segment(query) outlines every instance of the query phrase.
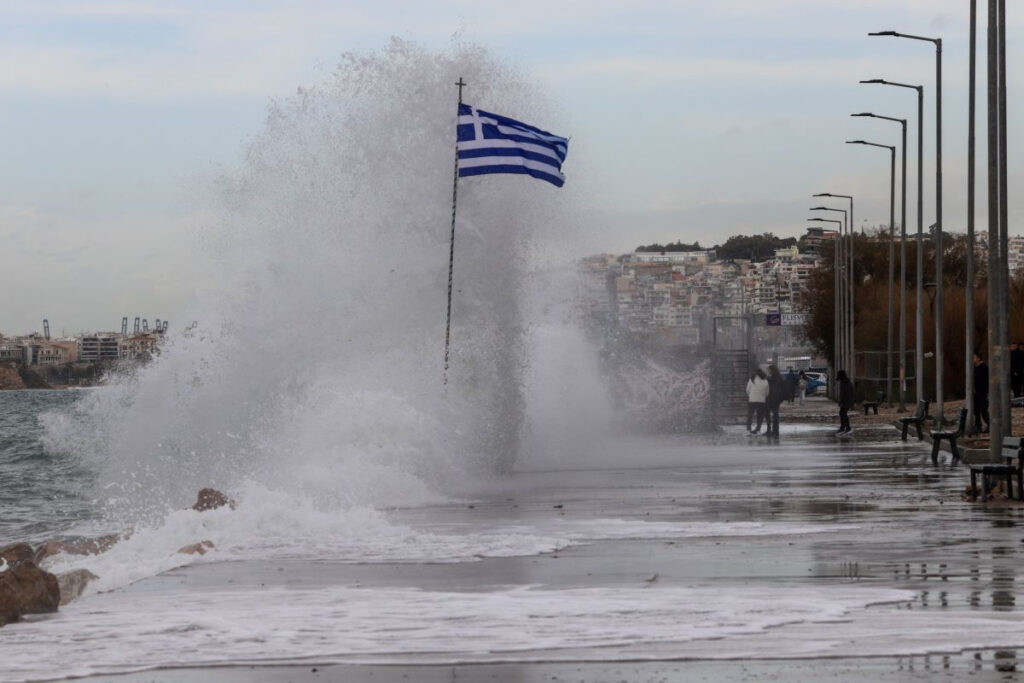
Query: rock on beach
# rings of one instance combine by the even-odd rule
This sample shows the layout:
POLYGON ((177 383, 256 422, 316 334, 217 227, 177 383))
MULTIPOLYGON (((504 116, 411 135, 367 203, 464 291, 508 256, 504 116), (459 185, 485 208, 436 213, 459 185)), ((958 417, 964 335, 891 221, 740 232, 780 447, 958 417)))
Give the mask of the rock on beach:
POLYGON ((60 603, 60 588, 56 576, 39 568, 35 563, 33 549, 27 544, 15 544, 0 548, 0 626, 17 621, 25 614, 39 614, 56 612, 60 603))

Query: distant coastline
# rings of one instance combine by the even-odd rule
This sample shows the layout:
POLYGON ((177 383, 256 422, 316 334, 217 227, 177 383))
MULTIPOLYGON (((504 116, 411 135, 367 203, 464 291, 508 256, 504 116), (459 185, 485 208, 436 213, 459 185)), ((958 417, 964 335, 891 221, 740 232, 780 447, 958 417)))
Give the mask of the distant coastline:
POLYGON ((110 362, 78 362, 56 365, 30 367, 19 361, 0 361, 0 391, 9 390, 29 390, 33 389, 58 390, 97 386, 101 381, 115 365, 110 362))

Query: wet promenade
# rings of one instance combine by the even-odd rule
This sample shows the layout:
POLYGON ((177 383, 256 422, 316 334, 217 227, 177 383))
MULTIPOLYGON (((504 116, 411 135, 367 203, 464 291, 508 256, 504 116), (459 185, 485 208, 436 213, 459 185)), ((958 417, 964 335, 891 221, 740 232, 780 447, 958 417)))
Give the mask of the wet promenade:
MULTIPOLYGON (((493 533, 497 538, 521 530, 569 539, 554 551, 457 562, 302 563, 285 561, 198 564, 124 590, 128 600, 166 589, 214 596, 221 589, 285 584, 292 590, 353 586, 380 593, 380 614, 397 614, 398 625, 364 621, 360 635, 373 642, 367 651, 336 653, 278 667, 231 667, 217 670, 218 680, 479 681, 806 681, 1017 680, 1024 655, 1024 579, 1024 506, 964 502, 961 496, 968 478, 963 466, 950 466, 948 453, 934 467, 927 443, 901 442, 892 426, 857 424, 851 437, 837 438, 828 420, 834 409, 824 401, 805 406, 799 423, 790 407, 778 440, 749 435, 739 426, 711 438, 643 437, 622 440, 558 463, 527 463, 515 476, 482 487, 461 503, 390 511, 390 519, 426 534, 493 533), (409 589, 442 599, 407 609, 387 596, 409 589), (545 604, 532 604, 521 614, 516 599, 540 594, 545 604), (465 613, 453 604, 464 597, 475 601, 465 613)), ((132 681, 186 681, 211 670, 190 668, 129 675, 132 681)))

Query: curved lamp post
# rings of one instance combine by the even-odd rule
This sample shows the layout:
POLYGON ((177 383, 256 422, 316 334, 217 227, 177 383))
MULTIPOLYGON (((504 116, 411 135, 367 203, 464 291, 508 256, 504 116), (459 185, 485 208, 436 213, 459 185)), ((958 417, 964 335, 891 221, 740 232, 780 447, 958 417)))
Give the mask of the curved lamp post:
MULTIPOLYGON (((841 239, 836 243, 834 266, 834 321, 835 349, 833 361, 835 371, 846 364, 846 344, 844 339, 845 323, 846 317, 843 304, 844 300, 843 289, 845 278, 843 273, 844 269, 845 259, 840 253, 841 239)), ((806 219, 810 222, 822 222, 835 223, 838 228, 830 231, 839 233, 841 238, 844 221, 814 217, 806 219)), ((829 389, 833 389, 836 385, 832 382, 829 389)))
POLYGON ((923 297, 924 289, 923 248, 924 244, 923 227, 923 86, 906 84, 879 79, 860 80, 864 84, 880 84, 917 90, 918 137, 917 144, 917 209, 916 303, 915 328, 915 396, 918 401, 924 396, 923 357, 924 324, 923 319, 923 297))
POLYGON ((894 299, 893 281, 894 269, 894 227, 895 167, 895 146, 886 145, 862 140, 846 141, 846 144, 856 144, 888 149, 891 156, 890 210, 890 238, 889 261, 889 303, 887 319, 887 357, 886 392, 888 401, 891 408, 892 384, 892 354, 894 299))
POLYGON ((853 234, 854 226, 853 196, 830 193, 816 193, 812 197, 823 197, 848 199, 850 205, 847 226, 847 244, 843 251, 843 256, 847 265, 846 318, 844 322, 846 329, 846 336, 845 340, 846 352, 845 364, 852 381, 855 376, 855 289, 854 248, 853 234))
MULTIPOLYGON (((905 313, 906 278, 906 144, 907 120, 899 118, 880 115, 865 112, 851 115, 853 117, 869 117, 901 123, 902 135, 901 180, 901 231, 900 264, 898 342, 899 412, 906 411, 905 393, 906 364, 905 313)), ((892 266, 894 259, 893 248, 894 232, 891 228, 890 233, 890 283, 893 279, 892 266)), ((890 392, 888 404, 892 408, 892 397, 890 392)))
POLYGON ((894 31, 869 32, 868 36, 886 36, 929 42, 935 46, 936 64, 936 217, 935 221, 936 307, 935 330, 936 376, 936 424, 941 427, 944 418, 943 407, 944 390, 943 383, 943 299, 942 265, 943 253, 942 190, 942 48, 942 39, 906 34, 894 31))
POLYGON ((809 208, 813 211, 823 211, 842 212, 843 220, 839 230, 833 230, 838 233, 838 239, 836 247, 836 255, 838 259, 836 266, 836 271, 839 278, 838 285, 836 292, 838 296, 836 307, 839 323, 839 341, 836 348, 844 352, 837 356, 837 362, 846 367, 850 367, 846 351, 849 345, 849 330, 848 299, 847 292, 849 291, 850 283, 845 275, 847 270, 846 265, 845 250, 842 243, 844 229, 848 234, 849 228, 847 210, 821 206, 809 208))
MULTIPOLYGON (((809 210, 829 210, 842 211, 844 215, 843 223, 839 223, 839 229, 819 228, 824 232, 836 233, 835 243, 833 248, 834 256, 833 268, 834 272, 834 298, 833 307, 834 329, 833 364, 834 371, 843 361, 844 356, 843 351, 845 333, 845 327, 843 323, 846 318, 844 303, 846 299, 844 293, 844 278, 842 274, 844 261, 841 250, 843 229, 846 219, 845 210, 838 210, 825 207, 814 207, 809 210)), ((833 381, 830 385, 830 393, 834 393, 836 385, 833 381)), ((823 219, 812 218, 807 221, 819 221, 823 219)))
MULTIPOLYGON (((839 352, 841 336, 841 323, 840 314, 842 297, 840 293, 841 281, 840 271, 841 259, 839 250, 841 233, 841 229, 819 228, 822 233, 831 233, 835 234, 833 250, 834 254, 834 262, 833 266, 834 272, 834 328, 833 365, 835 366, 840 357, 839 352)), ((835 381, 830 381, 829 388, 829 393, 832 398, 837 398, 835 381)))

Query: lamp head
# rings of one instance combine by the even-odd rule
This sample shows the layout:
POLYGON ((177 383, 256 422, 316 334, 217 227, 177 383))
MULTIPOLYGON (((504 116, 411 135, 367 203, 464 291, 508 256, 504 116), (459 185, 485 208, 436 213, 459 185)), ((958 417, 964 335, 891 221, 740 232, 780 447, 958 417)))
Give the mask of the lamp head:
POLYGON ((812 195, 814 197, 831 197, 834 196, 830 193, 817 193, 812 195))
POLYGON ((865 84, 887 84, 888 82, 883 79, 879 79, 874 79, 861 80, 860 83, 865 84))
POLYGON ((863 113, 858 113, 852 114, 849 116, 856 117, 875 117, 874 113, 870 113, 862 112, 863 113))
POLYGON ((846 144, 869 144, 865 141, 861 140, 849 140, 851 141, 846 141, 846 144))
POLYGON ((875 32, 869 32, 868 36, 896 36, 900 35, 896 32, 891 30, 875 32))

